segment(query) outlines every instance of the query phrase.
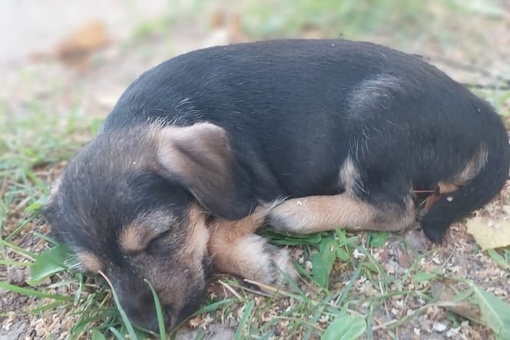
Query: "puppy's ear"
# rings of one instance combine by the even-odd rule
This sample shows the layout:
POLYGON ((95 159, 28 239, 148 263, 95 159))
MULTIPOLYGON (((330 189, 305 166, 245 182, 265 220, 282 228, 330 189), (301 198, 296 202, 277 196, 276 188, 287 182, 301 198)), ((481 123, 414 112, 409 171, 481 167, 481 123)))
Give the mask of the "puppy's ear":
POLYGON ((243 172, 234 159, 225 130, 215 125, 208 123, 201 123, 186 127, 166 127, 160 130, 157 135, 158 155, 158 160, 166 177, 185 187, 192 193, 201 205, 214 215, 231 220, 239 219, 248 215, 256 205, 256 200, 250 189, 250 184, 243 172))

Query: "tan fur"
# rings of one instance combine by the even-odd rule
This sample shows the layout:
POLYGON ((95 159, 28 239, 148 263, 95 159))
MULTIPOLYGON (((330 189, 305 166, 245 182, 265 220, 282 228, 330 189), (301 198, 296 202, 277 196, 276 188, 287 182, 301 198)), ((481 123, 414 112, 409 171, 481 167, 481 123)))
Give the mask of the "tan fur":
MULTIPOLYGON (((162 292, 171 292, 171 294, 163 295, 160 299, 166 303, 170 303, 177 308, 181 308, 186 302, 186 301, 193 293, 190 289, 188 280, 192 277, 196 281, 201 282, 201 286, 207 284, 203 275, 202 262, 204 255, 207 255, 207 246, 209 239, 209 232, 206 226, 206 218, 201 209, 198 205, 193 205, 188 210, 188 215, 189 223, 186 227, 185 237, 181 240, 183 247, 171 261, 178 263, 188 276, 183 276, 182 273, 173 273, 163 268, 154 268, 151 275, 155 286, 159 288, 162 292), (162 275, 162 272, 172 275, 171 279, 162 275)), ((152 264, 146 263, 150 266, 152 264)))
POLYGON ((286 230, 299 233, 310 233, 338 228, 355 227, 359 226, 361 230, 365 226, 373 222, 376 216, 376 212, 374 208, 367 204, 346 194, 331 196, 312 196, 301 198, 288 200, 271 211, 271 224, 278 226, 283 225, 287 226, 286 230))
POLYGON ((123 251, 128 254, 136 254, 142 251, 146 248, 150 241, 157 237, 162 233, 166 231, 175 220, 175 218, 164 211, 154 211, 147 215, 138 216, 135 220, 125 227, 123 229, 120 233, 118 240, 120 246, 123 251))
POLYGON ((199 123, 194 125, 185 127, 164 127, 156 134, 157 156, 160 172, 165 176, 177 181, 189 190, 202 206, 208 209, 222 209, 226 211, 230 209, 237 199, 235 195, 237 189, 234 183, 232 169, 234 163, 226 132, 221 128, 209 123, 199 123))
POLYGON ((487 151, 482 147, 472 158, 461 172, 455 176, 452 180, 448 181, 442 181, 438 183, 437 190, 425 200, 425 203, 423 209, 422 214, 430 209, 435 202, 443 195, 451 194, 456 191, 460 187, 464 185, 477 175, 483 167, 487 161, 488 156, 487 151))
POLYGON ((396 231, 403 230, 411 226, 414 220, 414 206, 410 197, 405 201, 406 209, 402 211, 395 207, 389 206, 384 210, 376 208, 346 193, 330 196, 312 196, 288 200, 271 211, 270 216, 270 224, 280 229, 298 233, 309 233, 330 230, 337 228, 345 228, 351 230, 373 230, 396 231))
POLYGON ((262 207, 244 219, 236 221, 228 221, 220 219, 215 219, 211 224, 211 236, 208 247, 210 253, 214 258, 215 267, 221 272, 238 275, 244 278, 267 285, 273 285, 282 283, 285 274, 293 278, 296 274, 286 249, 281 249, 268 244, 263 237, 253 234, 253 232, 263 224, 265 214, 267 209, 262 207))
POLYGON ((94 255, 88 252, 81 252, 76 254, 80 265, 82 267, 83 271, 89 272, 97 274, 101 269, 102 271, 103 266, 99 259, 94 255))
POLYGON ((451 193, 457 190, 459 187, 464 185, 476 176, 486 163, 488 154, 486 150, 482 148, 479 152, 476 153, 464 168, 464 169, 452 179, 448 181, 442 181, 438 183, 439 194, 442 195, 451 193))
POLYGON ((439 194, 446 194, 451 193, 455 191, 459 188, 459 185, 451 183, 445 182, 439 182, 438 185, 439 194))
POLYGON ((119 244, 123 251, 127 253, 136 253, 142 251, 148 243, 146 233, 141 232, 138 227, 134 225, 130 225, 121 232, 119 236, 119 244))
MULTIPOLYGON (((206 217, 198 205, 192 205, 187 212, 188 216, 185 224, 174 226, 176 232, 165 234, 161 241, 168 247, 175 247, 175 252, 171 258, 151 255, 144 251, 130 258, 131 265, 143 272, 145 277, 158 292, 158 297, 163 305, 170 305, 176 310, 181 309, 191 297, 197 294, 196 287, 205 287, 206 281, 202 260, 208 255, 207 248, 209 237, 209 232, 206 226, 206 217)), ((136 220, 138 224, 132 224, 133 233, 145 230, 150 234, 152 232, 150 226, 160 226, 165 221, 158 211, 136 220)), ((170 216, 168 221, 174 221, 174 217, 170 216)), ((151 237, 141 236, 145 240, 151 237)))
POLYGON ((459 189, 459 185, 451 183, 445 182, 439 182, 437 188, 434 193, 426 198, 425 203, 421 212, 421 214, 423 214, 429 210, 432 206, 442 195, 449 194, 459 189))
MULTIPOLYGON (((403 204, 403 208, 399 205, 389 204, 377 210, 377 215, 373 223, 366 226, 363 230, 390 231, 406 231, 412 228, 416 223, 416 212, 414 202, 411 193, 404 198, 403 204)), ((356 230, 360 230, 355 228, 354 228, 356 230)))
POLYGON ((205 222, 205 216, 201 208, 197 205, 193 205, 188 211, 188 214, 190 222, 189 227, 190 231, 188 232, 187 241, 181 255, 184 258, 188 258, 196 260, 200 260, 203 256, 207 254, 207 245, 209 240, 210 234, 205 222))
MULTIPOLYGON (((363 190, 358 172, 351 159, 347 158, 339 171, 339 182, 345 189, 344 193, 332 196, 311 196, 286 201, 271 211, 269 219, 271 225, 279 229, 299 233, 309 233, 330 230, 336 228, 345 228, 353 230, 369 230, 402 231, 414 226, 415 220, 414 204, 411 195, 407 196, 404 202, 404 209, 394 204, 389 204, 383 208, 377 208, 356 198, 353 194, 358 190, 363 190)), ((440 195, 452 193, 473 178, 482 168, 485 164, 487 159, 487 151, 482 148, 453 180, 438 183, 439 193, 429 197, 425 203, 425 210, 429 209, 440 195)))
POLYGON ((339 177, 340 185, 345 188, 345 192, 352 196, 356 189, 362 189, 362 186, 359 173, 355 166, 350 157, 348 157, 345 161, 340 170, 339 177))
POLYGON ((479 151, 473 155, 472 159, 468 163, 464 169, 458 174, 452 182, 453 183, 458 186, 463 185, 477 175, 480 171, 485 165, 487 161, 488 153, 485 148, 481 147, 479 151))
POLYGON ((162 129, 157 136, 158 154, 158 159, 165 169, 173 173, 184 177, 190 182, 197 178, 202 178, 210 176, 214 176, 213 180, 221 180, 228 175, 230 155, 230 149, 227 140, 226 132, 218 126, 207 123, 201 123, 186 127, 166 127, 162 129), (200 158, 200 162, 197 162, 196 158, 200 158))

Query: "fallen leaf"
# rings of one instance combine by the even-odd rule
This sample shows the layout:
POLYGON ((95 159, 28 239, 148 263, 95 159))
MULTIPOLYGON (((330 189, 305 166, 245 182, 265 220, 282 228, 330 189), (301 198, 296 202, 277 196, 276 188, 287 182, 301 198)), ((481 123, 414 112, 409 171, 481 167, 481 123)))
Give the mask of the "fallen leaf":
POLYGON ((366 323, 365 319, 359 316, 343 315, 345 316, 339 316, 336 320, 331 323, 321 337, 321 340, 329 340, 358 339, 365 333, 366 329, 366 323))
POLYGON ((60 244, 46 251, 37 257, 35 262, 31 265, 30 272, 31 279, 27 283, 34 286, 40 284, 44 280, 54 274, 63 271, 65 271, 68 267, 65 262, 69 258, 70 254, 70 249, 60 244))
POLYGON ((510 339, 510 306, 491 293, 485 291, 476 285, 472 284, 474 295, 480 307, 482 318, 487 325, 496 333, 498 339, 510 339))
POLYGON ((432 296, 439 301, 444 302, 451 302, 452 304, 444 308, 465 318, 469 319, 477 323, 481 323, 481 317, 480 307, 475 303, 469 299, 470 293, 468 292, 469 295, 463 296, 449 286, 439 281, 432 282, 432 296))
POLYGON ((442 282, 437 281, 432 284, 431 292, 435 299, 442 302, 450 302, 446 309, 479 324, 485 325, 492 329, 497 339, 510 339, 510 306, 492 293, 487 292, 477 285, 469 281, 465 281, 471 288, 462 292, 458 292, 448 285, 442 282))
POLYGON ((58 59, 65 64, 80 69, 88 67, 91 55, 95 52, 107 46, 110 42, 107 32, 106 26, 104 22, 100 20, 92 20, 78 27, 66 37, 57 45, 55 53, 58 59))
POLYGON ((232 13, 223 10, 219 10, 213 13, 209 21, 211 32, 201 45, 204 47, 244 42, 248 40, 247 36, 244 34, 242 21, 240 15, 236 13, 232 13))
POLYGON ((313 265, 312 269, 312 273, 315 281, 323 288, 327 288, 329 283, 329 279, 332 268, 336 258, 336 249, 337 241, 331 238, 324 238, 322 242, 319 245, 318 253, 314 254, 311 259, 313 265))
POLYGON ((471 218, 467 223, 467 230, 474 238, 477 244, 484 250, 504 247, 510 245, 510 222, 502 220, 497 220, 490 224, 486 218, 480 217, 471 218))

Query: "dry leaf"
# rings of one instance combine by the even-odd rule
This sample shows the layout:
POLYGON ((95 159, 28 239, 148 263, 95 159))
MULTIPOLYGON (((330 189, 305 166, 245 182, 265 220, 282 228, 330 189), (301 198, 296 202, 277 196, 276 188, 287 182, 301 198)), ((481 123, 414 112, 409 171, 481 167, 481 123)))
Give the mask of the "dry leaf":
POLYGON ((464 299, 460 301, 457 301, 456 297, 459 293, 450 287, 442 282, 437 281, 432 284, 432 288, 431 292, 435 299, 442 302, 450 302, 453 304, 444 308, 448 310, 463 317, 478 323, 481 323, 481 315, 480 308, 476 304, 472 302, 468 299, 464 299))
POLYGON ((484 250, 504 247, 510 245, 510 222, 502 220, 495 220, 492 224, 488 219, 481 217, 475 217, 467 221, 467 231, 472 235, 479 246, 484 250))
POLYGON ((107 46, 110 42, 107 32, 106 26, 104 22, 100 20, 92 20, 80 26, 66 37, 57 45, 55 53, 58 59, 68 65, 77 68, 83 69, 87 67, 89 62, 90 56, 95 52, 107 46))
POLYGON ((248 40, 243 31, 241 16, 236 13, 232 13, 222 10, 217 10, 210 16, 210 26, 212 30, 208 37, 203 41, 202 46, 205 47, 228 44, 244 42, 248 40))

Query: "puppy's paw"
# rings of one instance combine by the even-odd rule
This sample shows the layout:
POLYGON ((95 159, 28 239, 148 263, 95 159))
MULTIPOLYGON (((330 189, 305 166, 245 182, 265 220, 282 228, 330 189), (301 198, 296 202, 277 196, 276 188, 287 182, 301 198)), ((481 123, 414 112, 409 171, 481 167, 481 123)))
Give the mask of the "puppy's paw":
MULTIPOLYGON (((243 274, 245 278, 251 281, 276 288, 281 287, 286 288, 286 277, 291 280, 296 278, 297 275, 291 260, 287 249, 282 249, 270 244, 263 238, 257 235, 250 235, 245 241, 251 245, 246 249, 252 248, 251 253, 252 263, 243 274)), ((264 287, 261 286, 261 290, 270 291, 264 287)))
POLYGON ((224 235, 220 238, 217 237, 210 239, 209 250, 214 259, 214 263, 217 271, 237 275, 259 284, 262 289, 268 291, 264 286, 278 287, 286 282, 286 277, 293 279, 297 276, 293 265, 287 250, 268 244, 266 239, 256 234, 250 234, 236 237, 236 234, 231 234, 229 238, 224 235))

